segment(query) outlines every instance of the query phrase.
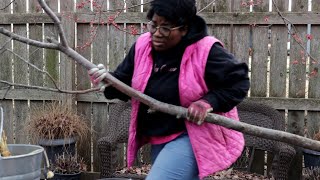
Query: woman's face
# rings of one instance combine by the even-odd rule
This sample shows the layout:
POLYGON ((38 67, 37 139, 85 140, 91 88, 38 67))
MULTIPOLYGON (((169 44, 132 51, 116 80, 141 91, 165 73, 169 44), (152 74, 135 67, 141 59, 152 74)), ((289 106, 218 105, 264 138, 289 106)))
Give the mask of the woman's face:
POLYGON ((185 27, 178 27, 173 24, 165 19, 165 18, 156 14, 154 14, 152 19, 150 23, 149 24, 149 31, 151 27, 151 29, 155 30, 155 32, 150 31, 152 35, 152 44, 153 48, 157 51, 164 51, 169 49, 177 45, 181 40, 184 35, 186 35, 187 31, 185 27), (168 33, 163 33, 162 30, 166 30, 167 32, 168 33), (164 27, 161 31, 159 27, 164 27))

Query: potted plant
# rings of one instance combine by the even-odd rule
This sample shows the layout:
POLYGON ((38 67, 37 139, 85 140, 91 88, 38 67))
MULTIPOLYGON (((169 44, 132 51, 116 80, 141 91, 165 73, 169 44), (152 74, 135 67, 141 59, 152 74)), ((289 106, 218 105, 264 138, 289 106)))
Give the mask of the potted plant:
MULTIPOLYGON (((306 168, 312 169, 315 168, 320 168, 320 152, 308 149, 303 149, 304 163, 306 168)), ((313 135, 313 139, 319 141, 320 141, 320 129, 318 132, 313 135)))
POLYGON ((80 180, 81 175, 81 171, 82 172, 87 170, 87 167, 85 163, 81 157, 77 156, 77 154, 63 153, 59 155, 58 154, 55 158, 55 162, 52 165, 52 171, 54 172, 54 176, 53 179, 56 180, 80 180))
POLYGON ((54 157, 64 152, 68 152, 75 155, 75 146, 76 142, 81 144, 82 141, 84 141, 90 131, 90 127, 85 119, 70 108, 61 104, 57 102, 47 104, 43 107, 34 108, 31 116, 25 127, 27 132, 31 138, 32 141, 44 147, 48 155, 48 157, 51 163, 54 163, 54 157))

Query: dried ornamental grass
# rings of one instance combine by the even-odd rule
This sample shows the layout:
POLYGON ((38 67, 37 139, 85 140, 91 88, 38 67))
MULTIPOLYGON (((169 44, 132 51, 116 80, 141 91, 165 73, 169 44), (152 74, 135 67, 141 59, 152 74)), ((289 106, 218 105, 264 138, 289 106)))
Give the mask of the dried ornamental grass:
POLYGON ((27 132, 31 135, 33 140, 37 141, 40 139, 64 139, 74 137, 79 138, 80 140, 85 138, 88 133, 90 132, 90 128, 85 119, 81 116, 80 116, 69 108, 58 103, 49 103, 51 104, 46 104, 44 108, 37 108, 33 110, 33 114, 30 119, 30 120, 27 124, 26 128, 27 132))

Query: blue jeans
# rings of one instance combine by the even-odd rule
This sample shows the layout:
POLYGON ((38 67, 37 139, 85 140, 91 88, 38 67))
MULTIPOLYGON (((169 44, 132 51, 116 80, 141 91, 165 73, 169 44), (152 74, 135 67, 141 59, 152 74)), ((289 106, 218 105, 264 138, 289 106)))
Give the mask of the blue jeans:
POLYGON ((191 145, 188 134, 184 133, 178 137, 174 140, 167 143, 156 145, 151 145, 151 156, 153 164, 149 173, 146 180, 199 180, 198 173, 198 168, 194 154, 191 145))

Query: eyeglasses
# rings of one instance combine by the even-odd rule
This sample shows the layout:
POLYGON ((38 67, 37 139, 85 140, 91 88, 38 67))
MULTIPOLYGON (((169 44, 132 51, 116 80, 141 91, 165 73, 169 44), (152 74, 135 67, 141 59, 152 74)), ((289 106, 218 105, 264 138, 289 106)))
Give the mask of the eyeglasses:
POLYGON ((158 30, 159 30, 159 31, 162 35, 166 37, 170 36, 171 31, 178 29, 184 26, 179 26, 171 28, 170 27, 162 26, 156 26, 151 20, 149 23, 148 21, 147 27, 150 33, 153 34, 158 30))

